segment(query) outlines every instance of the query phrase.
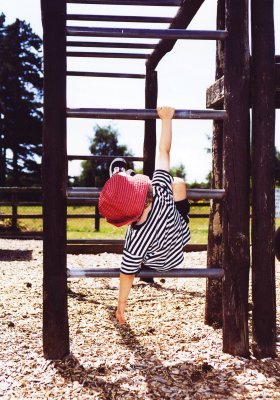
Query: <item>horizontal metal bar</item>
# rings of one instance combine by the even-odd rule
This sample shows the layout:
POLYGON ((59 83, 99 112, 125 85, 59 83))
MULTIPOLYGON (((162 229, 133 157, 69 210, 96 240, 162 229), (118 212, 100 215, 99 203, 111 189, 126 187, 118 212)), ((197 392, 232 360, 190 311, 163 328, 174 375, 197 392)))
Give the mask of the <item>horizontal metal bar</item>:
POLYGON ((89 72, 71 71, 67 71, 66 75, 68 76, 72 76, 81 77, 81 76, 88 77, 96 77, 101 78, 99 77, 112 78, 118 78, 145 79, 145 75, 143 74, 139 74, 119 73, 111 73, 93 72, 89 72))
MULTIPOLYGON (((98 244, 67 244, 67 254, 99 254, 104 252, 118 254, 122 254, 123 250, 123 244, 102 244, 96 243, 98 244)), ((189 244, 183 248, 183 252, 198 252, 207 250, 207 244, 189 244)))
POLYGON ((42 187, 0 187, 0 193, 13 193, 30 192, 40 192, 42 191, 42 187))
POLYGON ((139 59, 148 59, 149 55, 148 54, 132 53, 119 53, 115 52, 115 53, 95 52, 83 52, 73 51, 69 51, 65 53, 67 57, 85 57, 90 58, 88 57, 97 58, 118 58, 139 59))
POLYGON ((67 3, 84 4, 89 4, 110 5, 128 5, 153 6, 180 6, 181 4, 181 0, 67 0, 67 3))
POLYGON ((95 15, 73 14, 68 14, 66 17, 67 20, 86 21, 101 21, 124 22, 147 23, 171 23, 173 19, 173 18, 166 17, 140 16, 134 16, 112 15, 95 15))
MULTIPOLYGON (((68 155, 67 158, 69 161, 78 160, 86 160, 99 161, 103 162, 115 160, 114 159, 118 156, 114 155, 110 156, 94 155, 68 155)), ((144 161, 144 157, 125 156, 121 156, 121 158, 125 159, 127 161, 144 161)))
MULTIPOLYGON (((134 109, 111 109, 85 108, 71 109, 67 108, 67 117, 72 118, 85 118, 108 119, 137 120, 143 120, 154 119, 159 118, 156 110, 134 109)), ((173 118, 176 119, 225 119, 227 114, 225 110, 176 110, 173 118)))
MULTIPOLYGON (((188 199, 192 200, 207 199, 222 199, 225 195, 225 190, 223 189, 188 189, 187 193, 188 199)), ((97 191, 96 189, 92 190, 90 188, 82 190, 79 190, 79 188, 68 188, 67 192, 68 198, 74 197, 77 198, 81 197, 82 198, 86 198, 88 199, 93 198, 97 199, 99 197, 100 191, 101 190, 97 191)))
POLYGON ((146 49, 154 49, 156 46, 156 44, 144 43, 132 43, 112 42, 96 42, 74 41, 67 41, 66 44, 69 47, 86 47, 111 48, 115 48, 146 49))
MULTIPOLYGON (((137 276, 137 277, 148 278, 154 277, 177 278, 192 278, 196 277, 203 278, 222 278, 224 274, 223 268, 175 268, 171 270, 165 271, 158 271, 150 269, 143 268, 137 276)), ((117 268, 112 268, 108 269, 102 268, 98 268, 94 269, 67 269, 67 278, 114 278, 119 277, 121 271, 117 268)))
POLYGON ((15 206, 19 207, 28 206, 42 206, 42 202, 31 202, 33 201, 27 202, 21 201, 17 201, 9 200, 11 201, 6 201, 0 202, 0 207, 8 207, 15 206))
POLYGON ((81 244, 85 245, 90 244, 101 244, 99 245, 109 244, 124 245, 125 241, 124 239, 68 239, 67 242, 67 244, 73 245, 74 244, 81 244))
POLYGON ((66 28, 66 32, 68 36, 107 37, 114 37, 137 38, 150 38, 173 39, 181 39, 204 40, 224 40, 227 36, 227 31, 219 30, 214 31, 206 30, 205 31, 199 30, 170 29, 141 29, 119 28, 108 28, 84 27, 80 27, 70 26, 66 28))

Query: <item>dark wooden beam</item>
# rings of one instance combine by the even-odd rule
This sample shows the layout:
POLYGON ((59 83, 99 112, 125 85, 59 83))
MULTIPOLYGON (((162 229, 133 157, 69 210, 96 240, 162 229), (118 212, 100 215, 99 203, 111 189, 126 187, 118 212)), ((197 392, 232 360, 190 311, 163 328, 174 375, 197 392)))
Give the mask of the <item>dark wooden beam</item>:
MULTIPOLYGON (((211 203, 209 221, 207 256, 207 268, 223 268, 223 253, 224 253, 222 237, 222 224, 224 203, 214 200, 211 203)), ((205 316, 205 323, 211 326, 222 327, 223 318, 222 313, 222 282, 219 280, 207 280, 206 289, 205 316)), ((223 121, 213 121, 212 150, 211 188, 215 189, 223 189, 223 121)), ((215 79, 219 79, 224 73, 224 41, 218 41, 216 44, 216 62, 215 79)), ((216 23, 217 29, 225 29, 225 0, 218 0, 217 7, 217 19, 216 23)))
MULTIPOLYGON (((189 25, 198 11, 201 6, 204 2, 204 0, 183 0, 181 6, 169 27, 171 29, 186 29, 189 25)), ((148 69, 153 70, 157 67, 158 64, 165 54, 172 50, 176 42, 176 39, 170 40, 162 39, 157 45, 153 52, 150 56, 146 64, 148 69)))
MULTIPOLYGON (((143 153, 145 160, 143 166, 143 173, 149 176, 151 180, 155 169, 156 147, 156 119, 152 119, 150 120, 145 120, 144 132, 144 136, 143 153)), ((145 93, 145 109, 156 109, 157 105, 158 88, 157 73, 156 71, 146 70, 145 93)))
POLYGON ((225 78, 225 106, 228 116, 224 123, 224 186, 226 193, 226 198, 223 216, 223 234, 224 256, 223 262, 225 274, 223 281, 223 351, 236 356, 249 357, 248 304, 248 290, 250 259, 249 234, 249 181, 250 171, 249 162, 250 158, 249 101, 249 61, 248 14, 248 0, 226 0, 226 28, 228 32, 228 36, 225 46, 224 74, 225 78))
POLYGON ((43 137, 42 177, 43 189, 43 221, 44 227, 43 244, 43 342, 44 356, 48 359, 60 359, 69 354, 69 334, 67 304, 66 253, 66 224, 67 202, 66 198, 67 176, 66 141, 66 40, 65 36, 66 0, 41 0, 43 29, 44 55, 44 114, 43 137))
POLYGON ((275 192, 274 188, 275 152, 275 60, 274 56, 275 50, 273 6, 273 0, 255 0, 251 2, 252 34, 252 72, 251 76, 252 82, 252 287, 253 309, 253 352, 255 357, 260 358, 272 357, 276 356, 276 304, 274 239, 275 227, 275 192))
POLYGON ((75 71, 67 71, 67 76, 78 77, 89 77, 108 78, 113 78, 132 79, 145 79, 145 75, 144 74, 140 74, 120 73, 113 73, 99 72, 95 72, 75 71))
MULTIPOLYGON (((218 109, 223 108, 224 96, 224 78, 222 75, 222 77, 216 80, 214 84, 207 88, 206 93, 206 108, 211 108, 218 109)), ((275 97, 275 108, 280 108, 280 63, 276 63, 275 66, 275 92, 276 90, 275 97)), ((252 101, 253 100, 250 100, 250 105, 252 101)))

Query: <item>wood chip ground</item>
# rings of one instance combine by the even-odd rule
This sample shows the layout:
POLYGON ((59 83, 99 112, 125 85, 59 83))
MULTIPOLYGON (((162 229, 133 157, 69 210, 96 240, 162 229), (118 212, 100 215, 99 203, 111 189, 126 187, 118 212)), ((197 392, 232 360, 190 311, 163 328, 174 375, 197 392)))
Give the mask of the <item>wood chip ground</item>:
MULTIPOLYGON (((4 399, 107 399, 141 400, 164 399, 186 400, 223 399, 280 399, 280 358, 259 360, 235 357, 222 353, 222 331, 204 325, 205 279, 182 279, 156 280, 156 284, 152 285, 136 282, 132 290, 127 315, 129 323, 124 326, 117 325, 114 315, 118 290, 118 279, 74 279, 69 282, 69 317, 71 344, 71 355, 62 361, 46 361, 42 353, 42 241, 31 241, 1 240, 0 261, 0 397, 4 399)), ((74 268, 99 267, 119 267, 120 255, 106 254, 68 256, 68 266, 74 268)), ((206 252, 186 254, 186 266, 191 267, 205 266, 206 262, 206 252)), ((278 355, 280 346, 280 266, 277 262, 277 297, 278 355)))

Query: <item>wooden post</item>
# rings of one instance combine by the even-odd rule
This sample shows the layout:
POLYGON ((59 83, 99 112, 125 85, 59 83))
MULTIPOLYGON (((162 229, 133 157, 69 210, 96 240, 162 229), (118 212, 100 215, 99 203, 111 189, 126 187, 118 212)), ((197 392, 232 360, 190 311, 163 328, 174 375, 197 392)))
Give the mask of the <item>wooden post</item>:
MULTIPOLYGON (((153 174, 155 168, 156 146, 156 122, 155 118, 150 120, 146 120, 145 123, 144 143, 143 150, 144 158, 143 173, 151 178, 153 174)), ((145 98, 145 109, 155 109, 157 106, 157 94, 158 90, 157 77, 157 71, 147 69, 146 72, 145 98)))
POLYGON ((255 0, 251 3, 252 27, 252 185, 252 285, 253 307, 253 336, 254 340, 253 351, 257 358, 276 356, 276 304, 274 236, 275 227, 274 222, 275 215, 274 184, 275 148, 275 55, 273 5, 273 0, 262 1, 255 0))
POLYGON ((66 201, 67 176, 66 139, 66 39, 65 35, 66 21, 66 0, 41 0, 43 29, 44 53, 44 115, 43 138, 42 178, 43 188, 43 222, 44 226, 43 241, 44 248, 43 259, 43 341, 44 356, 48 359, 60 359, 69 353, 69 333, 67 307, 66 247, 66 216, 67 212, 66 201))
POLYGON ((225 44, 225 69, 224 73, 225 89, 225 107, 229 117, 224 122, 224 185, 226 192, 226 196, 223 220, 224 262, 225 277, 223 283, 223 351, 234 355, 246 357, 249 355, 248 324, 248 286, 250 261, 249 236, 249 131, 249 54, 248 27, 248 0, 226 0, 226 28, 228 32, 228 37, 225 44))
MULTIPOLYGON (((223 202, 212 199, 209 220, 207 255, 207 268, 223 268, 223 257, 222 228, 223 206, 223 202)), ((206 324, 217 327, 222 327, 222 280, 212 280, 208 279, 206 285, 205 321, 206 324)), ((216 120, 213 124, 212 151, 212 188, 217 189, 223 188, 223 122, 216 120)), ((216 48, 216 69, 215 78, 216 80, 222 77, 224 73, 224 41, 217 41, 216 48)), ((225 29, 225 0, 218 0, 217 7, 217 29, 225 29)))

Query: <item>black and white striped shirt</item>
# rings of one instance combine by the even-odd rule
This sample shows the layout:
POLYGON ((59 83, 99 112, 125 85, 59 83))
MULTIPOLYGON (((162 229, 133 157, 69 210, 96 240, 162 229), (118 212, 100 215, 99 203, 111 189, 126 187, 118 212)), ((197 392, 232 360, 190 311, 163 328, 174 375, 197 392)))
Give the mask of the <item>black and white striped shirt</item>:
POLYGON ((121 267, 121 272, 125 274, 136 274, 140 269, 142 264, 151 268, 162 271, 171 269, 180 265, 183 261, 183 247, 190 239, 190 233, 188 225, 179 212, 176 207, 173 199, 172 184, 172 177, 167 171, 161 170, 156 170, 153 176, 152 182, 153 192, 153 200, 152 207, 145 222, 140 225, 133 224, 129 226, 126 235, 121 267))

